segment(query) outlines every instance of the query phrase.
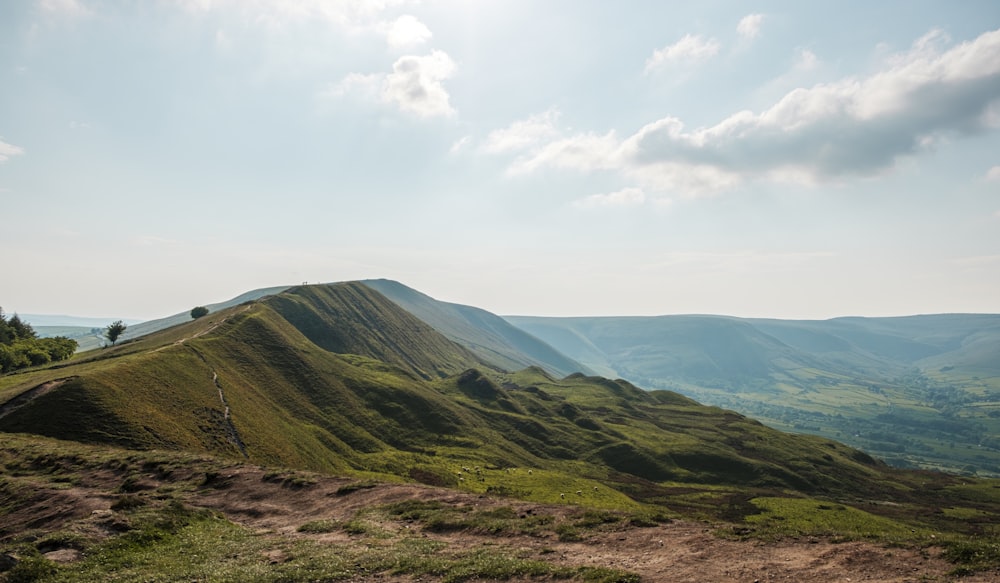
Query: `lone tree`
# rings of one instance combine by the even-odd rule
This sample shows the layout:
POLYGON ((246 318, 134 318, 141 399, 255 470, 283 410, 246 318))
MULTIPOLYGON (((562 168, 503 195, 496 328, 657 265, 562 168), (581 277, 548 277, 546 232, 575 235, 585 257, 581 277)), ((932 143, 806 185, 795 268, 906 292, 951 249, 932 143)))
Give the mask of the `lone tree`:
POLYGON ((127 327, 120 319, 107 326, 104 333, 105 337, 114 345, 117 340, 126 329, 127 327))
POLYGON ((204 316, 208 314, 209 312, 208 308, 203 306, 199 306, 192 309, 190 313, 192 319, 197 319, 204 316))

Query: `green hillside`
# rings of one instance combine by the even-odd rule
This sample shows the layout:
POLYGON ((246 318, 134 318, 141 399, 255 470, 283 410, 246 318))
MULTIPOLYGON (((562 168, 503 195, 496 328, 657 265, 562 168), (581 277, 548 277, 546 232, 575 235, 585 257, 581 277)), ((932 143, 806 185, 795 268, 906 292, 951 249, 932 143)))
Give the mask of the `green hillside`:
MULTIPOLYGON (((150 534, 131 561, 147 561, 150 543, 169 561, 183 551, 165 545, 186 528, 208 528, 211 516, 195 513, 176 523, 180 495, 225 487, 235 463, 269 466, 261 478, 294 490, 317 483, 310 471, 350 478, 365 488, 377 483, 415 482, 493 498, 507 498, 554 506, 571 504, 590 509, 590 522, 549 527, 560 537, 580 537, 580 529, 627 519, 635 524, 655 524, 677 517, 710 521, 734 537, 824 536, 899 545, 944 544, 973 554, 960 561, 971 569, 993 568, 1000 561, 993 524, 1000 522, 1000 491, 993 482, 893 469, 862 452, 826 438, 783 433, 737 413, 703 405, 670 390, 645 391, 628 382, 575 373, 560 379, 535 366, 510 373, 454 342, 366 284, 348 283, 292 288, 108 348, 77 355, 72 361, 0 376, 0 447, 8 478, 0 478, 0 515, 30 515, 32 483, 81 480, 80 471, 120 481, 121 509, 147 508, 128 521, 150 520, 150 534), (180 478, 183 462, 164 462, 166 451, 219 457, 218 469, 180 478), (100 448, 125 448, 138 453, 115 465, 106 460, 124 457, 119 453, 69 453, 71 446, 46 445, 53 438, 100 448), (161 532, 161 524, 181 526, 161 532)), ((442 507, 415 503, 400 511, 428 525, 457 520, 458 510, 429 515, 442 507)), ((0 542, 12 539, 30 550, 41 535, 0 530, 0 542)), ((507 512, 505 528, 529 528, 530 515, 507 512)), ((91 578, 107 571, 108 565, 85 565, 91 578)), ((123 533, 122 544, 148 530, 123 533)), ((761 352, 773 349, 771 341, 758 340, 761 352)), ((447 528, 474 528, 471 521, 447 528)), ((53 573, 68 573, 40 563, 53 573)))
POLYGON ((816 434, 846 442, 897 464, 1000 476, 1000 320, 1000 316, 955 314, 896 318, 840 318, 824 321, 747 319, 713 316, 675 316, 620 318, 551 318, 511 317, 507 320, 594 369, 628 379, 645 387, 673 389, 703 402, 734 409, 782 429, 816 434))
POLYGON ((382 294, 450 339, 475 353, 485 360, 505 369, 515 370, 531 366, 539 366, 556 375, 563 376, 576 372, 590 373, 588 369, 537 338, 512 325, 505 320, 489 312, 475 307, 439 301, 395 281, 380 279, 361 282, 382 294))
POLYGON ((669 392, 645 392, 625 382, 576 374, 559 381, 537 368, 510 374, 494 369, 364 284, 349 284, 299 287, 116 347, 89 354, 70 366, 3 377, 0 389, 4 401, 53 381, 55 385, 0 416, 0 430, 140 448, 178 448, 246 457, 256 462, 328 471, 371 471, 458 485, 455 468, 473 463, 495 467, 530 467, 577 474, 606 483, 648 480, 750 485, 816 492, 866 491, 882 468, 866 457, 832 442, 783 434, 732 413, 704 406, 669 392))
MULTIPOLYGON (((189 310, 167 317, 130 324, 128 328, 122 336, 122 340, 133 339, 174 326, 186 323, 191 319, 189 310)), ((262 288, 243 293, 229 300, 205 305, 211 312, 222 310, 287 290, 291 286, 275 286, 277 287, 262 288)), ((105 325, 112 322, 108 321, 105 325)))

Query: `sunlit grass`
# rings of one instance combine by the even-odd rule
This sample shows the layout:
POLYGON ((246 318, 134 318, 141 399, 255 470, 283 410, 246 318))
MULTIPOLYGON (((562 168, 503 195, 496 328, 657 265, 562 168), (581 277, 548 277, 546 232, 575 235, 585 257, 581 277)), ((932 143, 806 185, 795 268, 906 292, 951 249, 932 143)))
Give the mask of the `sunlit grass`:
POLYGON ((787 536, 821 536, 844 540, 868 539, 891 543, 921 543, 931 540, 932 530, 875 515, 847 505, 810 499, 763 497, 753 499, 751 503, 759 509, 760 513, 746 516, 745 522, 758 528, 755 535, 768 537, 787 536))

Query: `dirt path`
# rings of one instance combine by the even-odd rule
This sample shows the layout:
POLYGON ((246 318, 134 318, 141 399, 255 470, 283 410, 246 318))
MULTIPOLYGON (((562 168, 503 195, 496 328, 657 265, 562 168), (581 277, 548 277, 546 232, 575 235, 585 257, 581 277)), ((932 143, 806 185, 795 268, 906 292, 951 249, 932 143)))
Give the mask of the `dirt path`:
MULTIPOLYGON (((213 368, 212 373, 212 379, 214 384, 217 389, 221 404, 224 408, 224 419, 230 439, 236 446, 244 457, 250 459, 244 443, 238 431, 232 421, 231 410, 222 388, 217 372, 213 368)), ((199 357, 203 356, 198 352, 199 357)))
MULTIPOLYGON (((823 539, 797 539, 775 542, 741 541, 718 538, 713 525, 687 521, 677 521, 652 527, 622 527, 615 530, 589 532, 581 542, 563 542, 554 534, 493 536, 462 532, 437 533, 422 529, 420 523, 379 517, 376 527, 394 535, 426 537, 446 543, 450 551, 505 548, 518 555, 572 567, 585 566, 615 568, 639 574, 644 583, 672 582, 676 583, 867 582, 904 583, 956 581, 963 583, 1000 582, 1000 573, 983 573, 956 579, 946 575, 954 567, 940 557, 939 549, 888 548, 865 542, 836 543, 823 539)), ((299 526, 317 520, 350 520, 362 509, 406 500, 439 501, 448 505, 473 507, 479 510, 507 506, 519 513, 554 516, 556 520, 569 519, 583 511, 571 505, 542 505, 413 484, 382 484, 345 493, 339 490, 353 479, 309 476, 313 484, 297 489, 280 484, 263 469, 252 466, 236 466, 217 473, 208 486, 184 494, 186 504, 216 510, 231 520, 276 541, 273 553, 280 556, 281 540, 307 538, 322 544, 365 548, 372 540, 340 530, 319 534, 298 533, 299 526)), ((47 529, 74 521, 79 532, 113 531, 115 515, 109 507, 119 496, 113 493, 123 478, 109 470, 104 469, 79 476, 81 485, 61 489, 34 488, 31 500, 5 516, 4 530, 11 532, 32 528, 47 529)), ((370 579, 385 583, 432 583, 435 579, 381 573, 370 579)), ((149 492, 165 484, 151 473, 136 483, 149 492)), ((200 474, 194 474, 173 479, 194 480, 200 474)), ((539 583, 527 578, 509 583, 539 583)))
POLYGON ((252 306, 249 305, 245 305, 241 309, 230 314, 210 326, 191 335, 177 340, 170 344, 164 345, 152 351, 154 352, 158 352, 174 346, 179 346, 184 344, 188 341, 205 335, 215 330, 230 318, 246 311, 252 306))
MULTIPOLYGON (((898 583, 953 580, 946 575, 954 566, 940 557, 940 549, 915 549, 887 548, 864 542, 837 543, 815 538, 766 543, 718 538, 715 526, 683 520, 648 528, 630 528, 590 535, 582 542, 560 542, 556 536, 481 536, 465 532, 441 533, 422 531, 418 525, 389 521, 378 525, 391 532, 407 532, 446 542, 453 550, 472 549, 487 545, 502 545, 539 559, 571 566, 587 565, 621 569, 640 574, 644 582, 714 582, 718 583, 789 582, 871 582, 898 583)), ((511 506, 518 512, 546 513, 564 517, 580 510, 572 506, 532 504, 410 484, 388 484, 343 495, 335 493, 347 480, 324 480, 304 490, 293 490, 261 482, 258 472, 241 469, 227 476, 227 487, 198 496, 197 503, 221 511, 232 520, 259 531, 287 537, 309 537, 331 544, 352 544, 352 536, 342 532, 314 535, 297 533, 298 526, 314 520, 349 520, 359 509, 411 499, 436 500, 449 504, 482 507, 511 506)), ((1000 582, 999 573, 961 577, 962 583, 1000 582)), ((410 578, 384 575, 377 580, 387 583, 410 583, 410 578)))

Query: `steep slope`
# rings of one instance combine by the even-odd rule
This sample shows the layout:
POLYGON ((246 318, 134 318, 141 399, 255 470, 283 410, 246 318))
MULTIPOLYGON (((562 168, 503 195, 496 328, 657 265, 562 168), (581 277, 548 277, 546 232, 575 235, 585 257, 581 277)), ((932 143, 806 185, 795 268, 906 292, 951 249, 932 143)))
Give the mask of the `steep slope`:
POLYGON ((676 316, 621 318, 553 318, 507 317, 509 321, 595 369, 619 375, 647 387, 675 389, 704 402, 734 409, 763 420, 776 427, 814 433, 840 439, 899 464, 1000 475, 1000 405, 1000 315, 955 314, 893 318, 840 318, 824 321, 800 321, 699 316, 676 316))
POLYGON ((439 301, 395 281, 379 279, 362 281, 366 285, 374 289, 419 318, 453 341, 460 344, 494 365, 514 370, 531 366, 539 366, 560 377, 576 372, 591 372, 583 366, 537 338, 512 325, 500 317, 479 308, 439 301))
POLYGON ((486 364, 473 353, 449 340, 429 325, 367 286, 357 282, 338 284, 294 287, 284 293, 265 298, 261 301, 273 309, 319 347, 334 353, 358 354, 398 366, 425 379, 435 378, 455 373, 470 367, 486 364))
POLYGON ((353 283, 300 287, 89 355, 68 366, 0 377, 0 403, 12 404, 0 414, 0 429, 95 443, 213 452, 256 462, 328 471, 389 473, 439 485, 459 486, 462 466, 535 468, 541 481, 527 489, 522 482, 501 482, 495 486, 550 501, 569 483, 579 488, 602 482, 633 497, 653 499, 667 495, 664 484, 676 481, 822 493, 883 495, 889 470, 861 453, 828 440, 781 433, 735 413, 704 406, 667 391, 645 392, 628 383, 576 374, 558 381, 537 367, 506 375, 481 364, 466 370, 472 355, 370 288, 353 283))

